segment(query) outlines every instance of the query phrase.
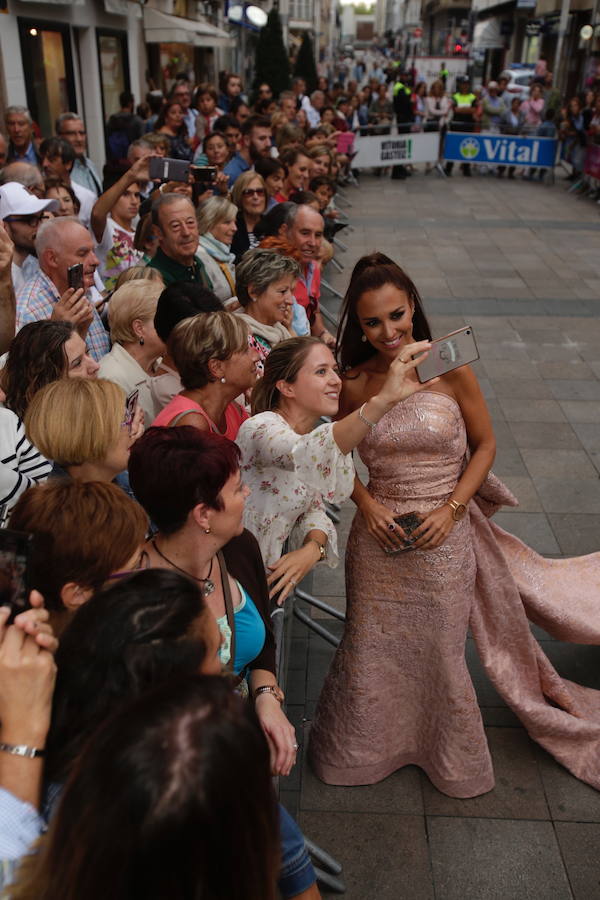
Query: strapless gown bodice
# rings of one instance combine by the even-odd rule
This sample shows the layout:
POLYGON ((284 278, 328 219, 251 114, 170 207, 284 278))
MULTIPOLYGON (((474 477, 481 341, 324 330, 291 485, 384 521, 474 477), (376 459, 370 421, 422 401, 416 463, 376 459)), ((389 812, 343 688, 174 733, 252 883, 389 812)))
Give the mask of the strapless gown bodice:
POLYGON ((466 432, 459 406, 454 399, 445 394, 428 391, 420 391, 397 405, 381 419, 376 428, 369 433, 358 447, 360 457, 369 470, 369 491, 376 499, 384 498, 400 508, 407 502, 422 501, 425 509, 433 508, 452 492, 460 474, 467 446, 466 432))

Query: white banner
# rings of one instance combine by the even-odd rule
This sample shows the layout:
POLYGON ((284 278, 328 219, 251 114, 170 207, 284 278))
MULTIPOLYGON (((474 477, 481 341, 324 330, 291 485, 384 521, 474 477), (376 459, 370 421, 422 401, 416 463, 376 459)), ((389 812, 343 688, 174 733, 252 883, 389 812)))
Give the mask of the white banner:
POLYGON ((426 162, 434 162, 438 161, 439 137, 439 132, 435 132, 399 134, 361 137, 357 136, 355 146, 357 154, 352 161, 352 168, 382 167, 403 164, 426 162))

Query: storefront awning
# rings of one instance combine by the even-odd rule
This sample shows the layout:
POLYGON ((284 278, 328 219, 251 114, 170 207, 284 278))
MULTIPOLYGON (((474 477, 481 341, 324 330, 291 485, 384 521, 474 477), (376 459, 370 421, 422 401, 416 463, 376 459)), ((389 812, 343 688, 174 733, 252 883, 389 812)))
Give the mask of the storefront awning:
POLYGON ((501 26, 500 21, 495 16, 475 24, 473 40, 473 47, 482 50, 504 48, 506 40, 501 33, 501 26))
POLYGON ((152 8, 144 7, 144 25, 145 39, 147 43, 177 43, 192 44, 199 47, 231 47, 235 46, 235 40, 225 31, 204 21, 192 20, 170 15, 152 8))

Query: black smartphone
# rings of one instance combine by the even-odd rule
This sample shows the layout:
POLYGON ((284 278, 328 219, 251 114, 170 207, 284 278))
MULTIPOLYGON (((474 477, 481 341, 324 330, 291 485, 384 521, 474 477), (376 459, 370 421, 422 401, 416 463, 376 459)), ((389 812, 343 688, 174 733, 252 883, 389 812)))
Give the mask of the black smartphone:
POLYGON ((130 432, 138 405, 139 391, 136 389, 127 397, 126 404, 125 418, 124 423, 130 432))
POLYGON ((189 182, 190 164, 188 161, 169 158, 151 157, 149 161, 149 174, 150 180, 159 180, 163 182, 173 181, 185 183, 189 182))
POLYGON ((394 521, 402 528, 408 539, 404 540, 401 546, 391 549, 385 548, 385 552, 389 554, 393 554, 412 549, 415 539, 411 539, 411 535, 422 522, 423 518, 416 512, 408 512, 394 517, 394 521))
POLYGON ((79 263, 68 267, 67 271, 68 279, 68 287, 76 290, 84 287, 84 273, 83 264, 79 263))
POLYGON ((192 174, 195 182, 203 184, 210 185, 215 182, 217 174, 217 168, 213 166, 197 166, 193 165, 189 168, 192 174))
POLYGON ((8 624, 14 620, 15 616, 29 608, 29 564, 32 548, 33 535, 8 529, 0 529, 0 606, 9 606, 11 610, 8 624))

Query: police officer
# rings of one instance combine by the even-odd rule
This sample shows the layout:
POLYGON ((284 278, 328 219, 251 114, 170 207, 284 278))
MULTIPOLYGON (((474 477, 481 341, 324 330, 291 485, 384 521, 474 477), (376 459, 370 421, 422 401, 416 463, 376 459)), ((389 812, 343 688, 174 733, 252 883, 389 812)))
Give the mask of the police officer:
MULTIPOLYGON (((465 76, 458 80, 457 90, 452 96, 452 102, 454 111, 452 121, 449 126, 452 131, 467 132, 473 132, 475 129, 475 116, 477 104, 477 97, 471 90, 469 78, 465 76)), ((471 166, 467 163, 461 163, 461 170, 465 176, 471 177, 471 166)), ((445 167, 445 171, 448 176, 452 174, 453 162, 448 162, 445 167)))
MULTIPOLYGON (((411 126, 414 121, 414 116, 411 99, 412 95, 412 90, 408 83, 410 79, 406 74, 399 72, 392 91, 393 105, 399 134, 407 133, 411 131, 411 126)), ((392 168, 391 179, 400 179, 404 180, 410 174, 406 167, 402 165, 397 165, 392 168)))

